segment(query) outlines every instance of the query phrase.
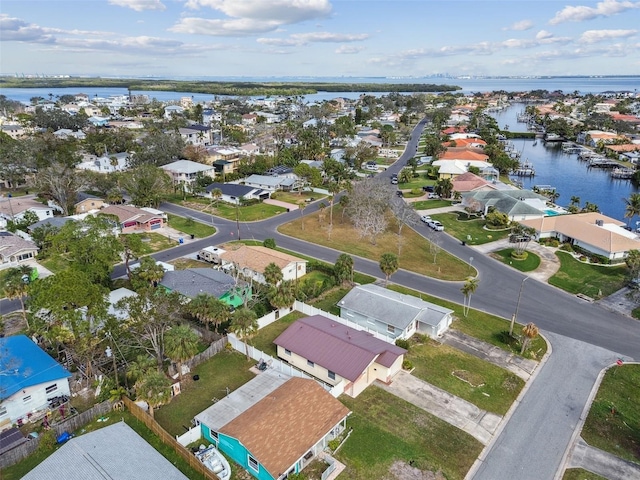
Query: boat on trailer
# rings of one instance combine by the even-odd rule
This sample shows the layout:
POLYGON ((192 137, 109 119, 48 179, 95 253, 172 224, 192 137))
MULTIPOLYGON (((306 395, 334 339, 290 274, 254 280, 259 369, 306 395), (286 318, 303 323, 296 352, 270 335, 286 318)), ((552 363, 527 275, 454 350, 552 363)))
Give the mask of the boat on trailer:
POLYGON ((198 459, 221 480, 229 480, 231 476, 231 471, 229 463, 222 453, 213 445, 206 447, 202 444, 199 450, 194 454, 198 459))

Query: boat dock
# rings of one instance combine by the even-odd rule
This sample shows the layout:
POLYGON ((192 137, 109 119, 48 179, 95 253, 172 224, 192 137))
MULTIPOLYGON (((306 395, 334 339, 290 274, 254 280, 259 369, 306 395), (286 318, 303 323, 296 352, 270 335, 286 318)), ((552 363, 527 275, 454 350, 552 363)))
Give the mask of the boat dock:
POLYGON ((526 163, 521 163, 517 168, 513 170, 512 174, 516 176, 523 177, 531 177, 535 176, 535 169, 534 169, 532 164, 525 162, 526 163))
POLYGON ((610 176, 613 178, 618 179, 630 179, 634 176, 635 172, 635 170, 627 168, 616 168, 611 172, 610 176))
POLYGON ((588 168, 597 168, 612 169, 620 167, 620 163, 614 160, 610 160, 605 158, 592 158, 588 163, 588 168))

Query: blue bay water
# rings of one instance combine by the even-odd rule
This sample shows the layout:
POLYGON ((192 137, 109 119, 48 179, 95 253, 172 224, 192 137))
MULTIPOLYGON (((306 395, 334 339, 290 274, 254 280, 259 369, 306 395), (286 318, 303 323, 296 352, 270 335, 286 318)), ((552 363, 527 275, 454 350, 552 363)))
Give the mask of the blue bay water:
MULTIPOLYGON (((586 162, 578 160, 577 154, 569 154, 562 151, 561 142, 552 142, 546 143, 542 141, 515 139, 511 141, 517 150, 521 152, 521 161, 527 161, 533 165, 536 173, 535 177, 518 177, 524 188, 529 189, 536 185, 552 185, 560 195, 556 203, 565 207, 569 205, 572 196, 580 197, 582 207, 587 202, 598 205, 603 214, 625 222, 629 220, 624 218, 625 208, 625 199, 632 193, 639 193, 638 187, 629 180, 611 179, 610 170, 588 167, 586 162)), ((523 104, 514 104, 506 109, 492 114, 502 129, 508 125, 511 132, 526 131, 526 124, 517 122, 517 114, 523 111, 525 107, 523 104)))

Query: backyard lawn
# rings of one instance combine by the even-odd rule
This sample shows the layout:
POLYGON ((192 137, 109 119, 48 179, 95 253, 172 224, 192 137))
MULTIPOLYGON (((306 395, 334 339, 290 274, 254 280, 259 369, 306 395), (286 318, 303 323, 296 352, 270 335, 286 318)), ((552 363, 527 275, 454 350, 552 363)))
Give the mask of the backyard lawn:
POLYGON ((155 413, 155 419, 166 431, 173 435, 183 434, 190 425, 193 417, 213 404, 215 399, 220 399, 227 395, 227 387, 231 393, 255 376, 248 369, 254 365, 255 361, 247 361, 245 356, 237 352, 224 350, 198 366, 189 374, 184 377, 181 394, 173 398, 170 403, 159 408, 155 413), (195 374, 199 375, 199 381, 194 381, 190 378, 195 374))
POLYGON ((638 394, 640 382, 640 365, 633 364, 618 366, 613 366, 605 374, 597 394, 592 404, 581 434, 582 438, 590 445, 601 449, 622 458, 640 464, 640 404, 638 400, 638 394))
POLYGON ((626 285, 627 266, 624 264, 613 266, 607 266, 584 263, 576 259, 570 254, 566 252, 558 251, 556 253, 561 263, 560 269, 549 279, 549 283, 570 293, 577 294, 583 294, 595 299, 605 297, 617 291, 626 285))
MULTIPOLYGON (((451 327, 473 337, 518 355, 520 355, 520 343, 512 339, 505 343, 505 339, 508 334, 510 322, 500 317, 481 311, 470 309, 468 316, 464 318, 462 305, 435 297, 397 285, 389 285, 389 289, 410 295, 416 296, 424 300, 453 310, 455 319, 451 327)), ((540 360, 547 350, 546 341, 540 337, 536 337, 531 343, 524 357, 540 360)), ((514 330, 514 334, 518 334, 522 328, 517 324, 514 330)), ((515 307, 515 298, 513 302, 515 307)))
POLYGON ((306 317, 306 315, 298 311, 294 311, 289 314, 274 322, 260 329, 250 341, 250 344, 261 351, 277 359, 277 348, 272 342, 293 323, 300 318, 306 317))
POLYGON ((512 267, 522 272, 527 272, 536 270, 540 265, 540 257, 536 254, 530 251, 527 252, 527 258, 523 260, 519 260, 512 257, 511 254, 515 250, 512 248, 496 251, 491 254, 492 257, 497 259, 503 263, 512 267))
POLYGON ((466 220, 466 213, 460 212, 445 213, 432 215, 435 220, 439 220, 445 227, 445 231, 459 240, 464 241, 470 245, 478 245, 488 243, 505 238, 510 234, 510 229, 500 230, 486 230, 484 227, 484 219, 476 219, 466 220))
MULTIPOLYGON (((279 232, 287 235, 375 261, 379 261, 383 253, 392 252, 398 254, 398 236, 395 228, 389 227, 386 232, 379 236, 374 244, 368 239, 361 239, 346 217, 342 222, 342 215, 340 207, 334 207, 333 226, 329 236, 329 213, 325 213, 326 219, 324 223, 319 223, 319 212, 280 226, 279 232)), ((439 251, 434 264, 433 259, 433 254, 430 248, 431 243, 410 228, 403 228, 402 235, 401 253, 399 259, 400 268, 443 280, 460 281, 477 272, 470 265, 444 251, 439 251)))
POLYGON ((463 479, 482 449, 482 444, 466 433, 409 403, 377 387, 371 385, 355 399, 342 395, 339 399, 353 412, 348 418, 346 426, 354 430, 335 456, 347 466, 340 478, 352 480, 364 480, 390 478, 426 478, 424 477, 409 477, 402 474, 403 469, 407 469, 410 463, 415 467, 425 472, 440 472, 447 480, 463 479), (395 470, 399 475, 390 474, 395 470))
POLYGON ((524 381, 517 376, 501 368, 467 353, 431 339, 427 339, 425 343, 412 342, 409 352, 405 357, 410 360, 415 368, 412 374, 417 377, 446 391, 466 400, 484 410, 501 415, 505 414, 517 397, 524 385, 524 381))

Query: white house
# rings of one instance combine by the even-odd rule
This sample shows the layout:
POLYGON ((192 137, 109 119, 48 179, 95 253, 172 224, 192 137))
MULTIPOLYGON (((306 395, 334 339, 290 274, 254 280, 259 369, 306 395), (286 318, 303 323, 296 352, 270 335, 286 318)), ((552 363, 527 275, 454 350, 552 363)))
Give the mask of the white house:
POLYGON ((43 204, 36 200, 34 195, 28 195, 24 196, 14 197, 9 196, 5 197, 0 197, 0 228, 6 228, 7 221, 11 220, 15 222, 19 222, 23 219, 26 212, 30 211, 36 214, 39 220, 53 217, 54 213, 52 207, 43 204))
POLYGON ((215 177, 215 167, 188 160, 179 160, 160 167, 171 176, 174 184, 183 184, 187 186, 191 185, 195 181, 199 174, 213 178, 215 177))
POLYGON ((341 317, 357 324, 395 339, 406 339, 417 333, 422 333, 434 338, 440 335, 449 327, 453 320, 453 311, 410 295, 403 294, 372 284, 356 286, 338 303, 341 317))
POLYGON ((0 338, 0 370, 2 377, 0 384, 0 430, 10 427, 14 423, 21 424, 49 409, 48 399, 60 395, 70 395, 70 391, 68 379, 72 375, 30 339, 25 334, 0 338))

